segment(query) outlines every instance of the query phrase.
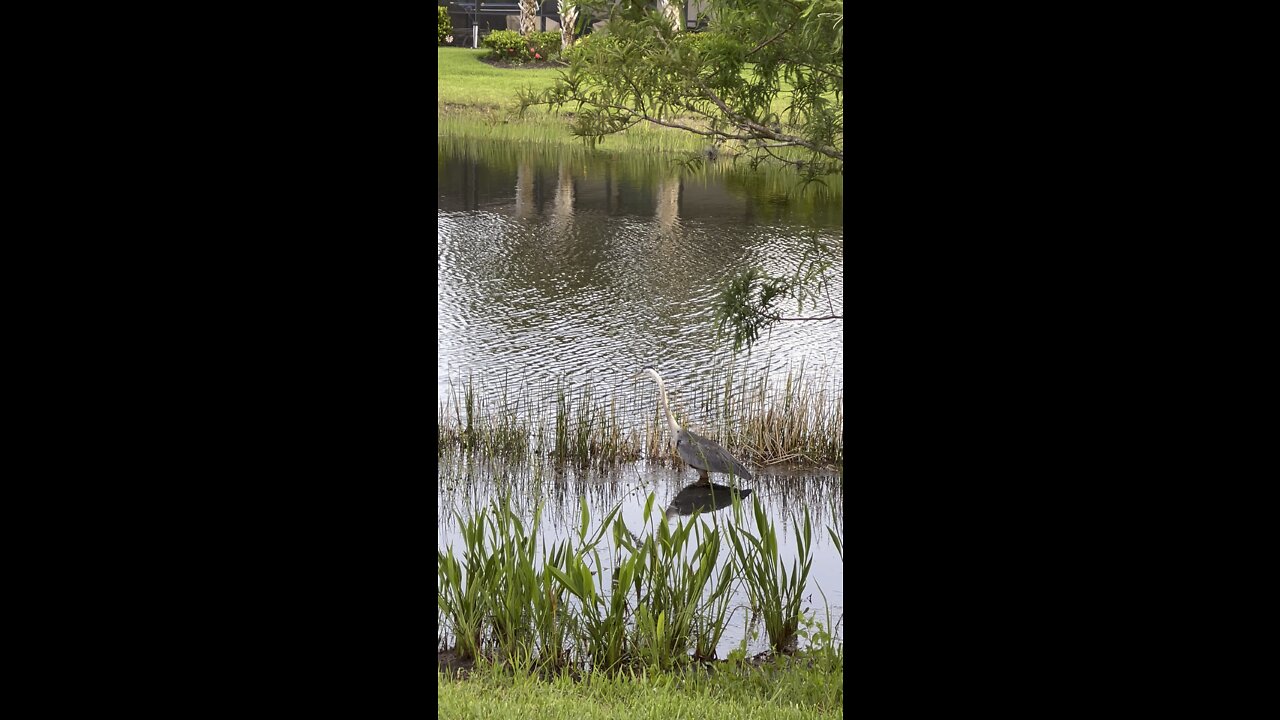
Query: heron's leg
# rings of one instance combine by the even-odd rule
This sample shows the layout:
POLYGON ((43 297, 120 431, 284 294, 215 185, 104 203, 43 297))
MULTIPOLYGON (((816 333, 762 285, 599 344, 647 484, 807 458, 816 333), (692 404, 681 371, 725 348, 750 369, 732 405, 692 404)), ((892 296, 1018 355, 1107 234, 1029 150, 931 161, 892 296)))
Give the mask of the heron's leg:
POLYGON ((699 470, 699 484, 710 484, 709 475, 707 471, 703 470, 699 470))

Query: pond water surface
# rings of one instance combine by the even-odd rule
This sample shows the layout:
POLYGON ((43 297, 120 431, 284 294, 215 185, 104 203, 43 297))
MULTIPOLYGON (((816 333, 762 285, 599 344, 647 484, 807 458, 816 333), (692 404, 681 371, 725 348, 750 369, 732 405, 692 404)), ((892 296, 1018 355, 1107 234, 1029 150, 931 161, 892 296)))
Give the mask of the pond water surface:
MULTIPOLYGON (((497 144, 476 145, 439 139, 438 163, 438 393, 442 397, 471 378, 491 386, 518 383, 549 400, 556 382, 599 385, 618 391, 640 367, 652 366, 662 373, 672 394, 704 388, 730 362, 747 371, 768 371, 780 379, 801 368, 833 388, 842 384, 842 320, 779 324, 748 353, 735 354, 714 328, 713 301, 722 282, 753 266, 774 273, 793 273, 804 261, 806 248, 816 240, 834 248, 829 286, 813 316, 842 313, 842 183, 836 178, 801 192, 793 174, 735 168, 724 160, 681 175, 673 157, 599 156, 580 151, 497 144)), ((642 389, 652 400, 652 387, 642 389)))
MULTIPOLYGON (((672 157, 615 157, 559 148, 457 142, 441 137, 438 150, 438 413, 446 417, 448 404, 469 381, 478 387, 482 405, 501 407, 506 392, 517 391, 544 419, 554 416, 557 389, 594 387, 620 399, 621 412, 638 418, 653 418, 657 387, 632 380, 639 368, 652 365, 664 375, 676 413, 699 430, 714 422, 715 410, 701 400, 729 366, 783 381, 800 371, 812 382, 832 390, 842 408, 843 320, 780 324, 748 352, 736 353, 715 331, 712 304, 721 283, 752 266, 777 274, 796 272, 814 241, 833 247, 829 284, 818 307, 803 314, 843 314, 843 196, 839 177, 800 193, 795 175, 737 168, 723 161, 682 173, 672 157)), ((547 542, 576 533, 580 498, 586 498, 594 521, 619 504, 626 528, 641 536, 661 521, 678 522, 697 473, 659 458, 590 468, 554 464, 538 457, 504 461, 447 453, 438 459, 438 544, 460 544, 452 511, 468 512, 509 491, 526 517, 541 501, 547 542), (651 492, 659 509, 674 508, 669 520, 643 518, 643 508, 651 492)), ((824 619, 827 608, 843 636, 843 564, 828 536, 828 526, 843 534, 843 474, 839 468, 751 467, 755 478, 740 483, 761 505, 778 528, 783 558, 795 553, 792 519, 807 507, 813 520, 814 563, 803 603, 824 619)), ((748 634, 746 609, 739 609, 719 649, 721 658, 748 634)), ((707 509, 703 518, 713 522, 733 509, 707 509)), ((764 648, 763 633, 748 645, 753 652, 764 648)))

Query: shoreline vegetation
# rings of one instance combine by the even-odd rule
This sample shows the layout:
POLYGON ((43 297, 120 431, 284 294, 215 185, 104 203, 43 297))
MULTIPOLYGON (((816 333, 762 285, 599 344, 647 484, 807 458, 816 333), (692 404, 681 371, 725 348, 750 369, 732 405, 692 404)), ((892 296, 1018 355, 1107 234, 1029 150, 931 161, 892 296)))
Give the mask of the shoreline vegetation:
MULTIPOLYGON (((835 631, 844 618, 803 604, 815 530, 807 510, 791 520, 799 557, 791 562, 778 554, 778 531, 754 497, 749 504, 735 496, 730 516, 666 521, 649 495, 639 536, 621 522, 619 506, 593 520, 583 499, 579 526, 571 538, 549 544, 539 536, 542 507, 522 520, 508 496, 495 499, 485 508, 452 515, 461 530, 462 544, 438 550, 438 679, 440 712, 476 712, 483 696, 503 709, 492 717, 515 717, 508 713, 549 703, 573 705, 582 717, 629 717, 639 703, 679 707, 691 701, 705 706, 705 717, 785 717, 776 713, 789 708, 799 717, 839 717, 843 706, 843 645, 835 631), (769 640, 769 652, 747 658, 745 640, 724 658, 715 651, 730 621, 749 615, 753 630, 769 640)), ((824 529, 843 559, 842 532, 829 525, 824 529)))
MULTIPOLYGON (((610 392, 590 383, 571 386, 565 378, 539 386, 506 378, 486 386, 472 379, 451 388, 438 404, 438 457, 458 451, 517 461, 538 455, 558 462, 595 463, 621 463, 644 459, 677 462, 656 391, 636 381, 621 391, 610 392)), ((775 379, 765 370, 748 374, 731 366, 723 369, 715 381, 684 396, 671 393, 677 421, 723 445, 735 456, 758 467, 782 465, 843 468, 843 387, 831 388, 825 376, 809 374, 802 368, 788 372, 784 379, 775 379)))

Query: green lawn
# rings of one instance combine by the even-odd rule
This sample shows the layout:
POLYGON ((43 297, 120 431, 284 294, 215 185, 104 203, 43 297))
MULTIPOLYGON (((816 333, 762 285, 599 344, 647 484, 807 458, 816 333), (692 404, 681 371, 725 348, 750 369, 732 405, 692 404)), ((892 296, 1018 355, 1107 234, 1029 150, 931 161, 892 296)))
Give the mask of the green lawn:
MULTIPOLYGON (((480 61, 490 50, 438 46, 438 133, 443 136, 485 141, 502 140, 543 144, 580 145, 584 142, 568 133, 564 117, 550 112, 545 108, 530 108, 522 118, 515 116, 518 89, 531 87, 539 91, 551 86, 559 76, 559 70, 550 68, 518 69, 499 68, 480 61)), ((601 149, 620 152, 698 153, 710 144, 703 136, 644 123, 609 138, 601 149)), ((772 101, 774 110, 780 112, 789 100, 783 92, 772 101)))
POLYGON ((463 680, 451 679, 438 672, 438 718, 536 718, 540 720, 694 720, 728 720, 732 719, 787 720, 843 718, 843 670, 832 672, 814 669, 782 669, 776 667, 720 670, 710 675, 695 672, 614 678, 594 674, 581 681, 562 677, 544 681, 525 675, 512 676, 488 669, 463 680))
MULTIPOLYGON (((531 86, 539 90, 550 87, 558 76, 558 70, 549 68, 527 69, 523 68, 515 69, 498 68, 480 61, 479 58, 489 55, 490 51, 486 49, 475 50, 455 47, 438 47, 438 103, 508 109, 514 104, 518 89, 531 86)), ((791 86, 783 80, 783 90, 774 101, 772 107, 775 112, 783 111, 788 101, 785 91, 791 86)))
MULTIPOLYGON (((531 108, 521 117, 516 117, 517 90, 531 86, 539 90, 548 87, 560 76, 557 69, 497 68, 479 60, 491 51, 438 46, 438 133, 443 136, 485 141, 500 140, 539 144, 582 145, 584 140, 569 134, 565 117, 542 108, 531 108)), ((643 124, 608 139, 602 149, 623 152, 698 152, 708 143, 697 135, 647 124, 643 124)))
POLYGON ((480 57, 490 54, 488 49, 473 50, 453 47, 438 47, 438 104, 486 107, 492 109, 507 109, 515 104, 518 89, 530 86, 540 90, 551 86, 559 72, 553 69, 500 69, 479 61, 480 57))

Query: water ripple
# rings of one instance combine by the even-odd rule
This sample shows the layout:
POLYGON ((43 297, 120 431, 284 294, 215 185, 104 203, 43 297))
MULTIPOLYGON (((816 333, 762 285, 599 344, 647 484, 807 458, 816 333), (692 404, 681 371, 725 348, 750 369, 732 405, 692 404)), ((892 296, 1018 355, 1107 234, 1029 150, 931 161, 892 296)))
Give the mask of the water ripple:
MULTIPOLYGON (((490 162, 474 157, 442 159, 438 176, 438 389, 441 394, 473 377, 551 388, 558 377, 616 388, 625 388, 636 370, 648 364, 658 368, 668 380, 673 399, 709 381, 732 355, 727 340, 716 338, 712 306, 721 282, 754 265, 774 274, 796 273, 807 244, 816 239, 842 249, 843 228, 829 223, 831 209, 816 203, 808 220, 769 205, 767 214, 727 183, 710 178, 682 184, 663 176, 620 180, 620 168, 586 165, 569 169, 548 156, 490 162)), ((749 354, 736 359, 746 369, 767 369, 780 376, 801 366, 823 375, 826 386, 841 387, 843 321, 777 324, 749 354)), ((830 301, 839 313, 843 307, 842 262, 838 254, 831 269, 830 301)), ((641 413, 652 410, 652 391, 634 402, 641 413)), ((828 314, 825 305, 807 314, 828 314)))

